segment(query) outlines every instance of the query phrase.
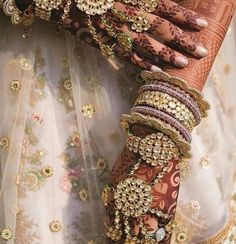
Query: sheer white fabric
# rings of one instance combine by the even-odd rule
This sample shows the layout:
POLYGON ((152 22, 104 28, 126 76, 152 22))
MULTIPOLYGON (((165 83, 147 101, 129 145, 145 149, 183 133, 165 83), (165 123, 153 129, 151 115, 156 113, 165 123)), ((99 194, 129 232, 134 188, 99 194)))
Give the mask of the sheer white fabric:
MULTIPOLYGON (((15 236, 8 243, 26 244, 95 243, 105 243, 103 226, 104 208, 101 199, 101 191, 109 176, 109 169, 124 146, 125 138, 119 124, 121 113, 127 112, 139 86, 132 78, 135 72, 131 67, 109 62, 97 51, 81 43, 76 43, 70 35, 54 33, 51 25, 35 23, 31 38, 22 39, 20 28, 13 27, 5 16, 0 16, 0 75, 1 79, 0 100, 1 104, 0 127, 0 138, 5 137, 9 138, 9 147, 0 149, 1 180, 0 203, 0 230, 10 228, 15 236), (10 86, 13 80, 18 80, 22 86, 19 91, 12 90, 10 86), (49 226, 54 221, 63 228, 49 226)), ((236 61, 236 57, 231 50, 235 50, 235 33, 232 28, 227 37, 204 92, 212 106, 210 115, 195 132, 193 138, 193 159, 188 163, 182 163, 182 181, 177 218, 178 225, 172 243, 180 243, 180 234, 184 233, 186 239, 183 243, 196 243, 214 234, 223 227, 229 216, 228 205, 233 186, 233 177, 236 156, 234 152, 236 131, 235 124, 236 99, 234 92, 236 72, 231 65, 236 61)))

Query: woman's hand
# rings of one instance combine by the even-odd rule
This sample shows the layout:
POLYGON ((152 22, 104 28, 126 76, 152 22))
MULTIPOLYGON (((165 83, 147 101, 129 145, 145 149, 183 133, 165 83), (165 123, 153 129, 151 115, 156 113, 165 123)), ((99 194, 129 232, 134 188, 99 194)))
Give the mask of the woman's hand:
MULTIPOLYGON (((152 192, 153 200, 151 205, 152 209, 159 211, 161 210, 163 213, 167 214, 171 217, 167 219, 160 218, 160 219, 149 214, 144 215, 141 217, 145 227, 150 233, 155 233, 158 229, 162 228, 172 221, 174 220, 176 208, 179 186, 179 163, 177 159, 174 159, 169 162, 168 170, 165 174, 161 181, 156 183, 152 187, 152 192)), ((128 178, 128 175, 132 169, 139 159, 139 156, 125 148, 115 163, 111 173, 110 183, 113 188, 120 182, 128 178)), ((138 169, 135 172, 133 176, 142 180, 146 182, 152 182, 155 177, 160 173, 161 169, 159 166, 155 167, 142 163, 138 169)), ((114 224, 115 215, 114 211, 115 205, 113 194, 110 191, 106 208, 106 224, 108 227, 114 224)), ((155 130, 149 127, 141 125, 135 125, 132 129, 133 133, 138 136, 142 137, 155 132, 155 130)), ((140 233, 139 223, 140 219, 137 218, 132 225, 133 226, 132 233, 134 236, 138 236, 140 233)), ((162 241, 157 243, 169 243, 171 236, 171 232, 167 233, 166 231, 166 236, 162 241)), ((124 240, 120 240, 122 241, 117 243, 124 243, 124 240)))
MULTIPOLYGON (((138 7, 129 5, 121 2, 116 2, 113 7, 113 11, 109 10, 105 15, 114 28, 119 33, 124 33, 132 39, 133 47, 131 50, 126 50, 118 44, 114 37, 109 35, 102 21, 100 16, 92 18, 93 25, 95 26, 99 39, 105 43, 113 47, 114 52, 116 56, 143 69, 152 70, 156 70, 160 61, 166 62, 178 67, 182 68, 188 65, 187 53, 197 58, 203 57, 207 55, 207 50, 201 42, 196 38, 194 33, 185 31, 181 27, 185 29, 199 31, 207 26, 207 21, 198 14, 179 5, 169 0, 160 0, 155 10, 151 13, 145 12, 138 7), (132 29, 130 22, 120 20, 114 10, 127 16, 145 16, 150 26, 146 31, 139 33, 132 29)), ((97 43, 92 39, 88 27, 87 16, 77 8, 76 4, 72 3, 69 16, 62 21, 63 10, 55 12, 52 18, 57 22, 62 24, 64 29, 74 34, 79 39, 97 47, 97 43)))

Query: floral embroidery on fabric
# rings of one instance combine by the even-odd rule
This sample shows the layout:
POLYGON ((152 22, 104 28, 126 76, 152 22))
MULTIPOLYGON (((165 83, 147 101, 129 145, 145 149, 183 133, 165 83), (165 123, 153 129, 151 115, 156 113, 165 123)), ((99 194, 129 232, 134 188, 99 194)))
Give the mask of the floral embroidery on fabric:
POLYGON ((180 202, 179 201, 175 220, 178 222, 173 235, 173 239, 177 242, 175 243, 196 243, 196 237, 199 233, 201 231, 207 228, 208 227, 206 224, 207 222, 205 218, 200 215, 199 211, 194 210, 199 207, 199 206, 196 201, 191 201, 190 203, 186 203, 180 202), (194 224, 198 222, 198 225, 194 224))
POLYGON ((37 224, 33 222, 34 221, 30 219, 30 216, 26 215, 26 213, 22 209, 18 212, 17 217, 16 234, 15 243, 18 244, 39 244, 40 242, 40 238, 38 234, 37 233, 36 229, 38 226, 37 224))
POLYGON ((65 81, 69 79, 67 78, 65 79, 61 79, 58 84, 58 93, 57 98, 58 96, 58 101, 63 105, 67 113, 74 111, 74 105, 72 93, 71 89, 68 89, 68 82, 66 83, 65 85, 65 81))

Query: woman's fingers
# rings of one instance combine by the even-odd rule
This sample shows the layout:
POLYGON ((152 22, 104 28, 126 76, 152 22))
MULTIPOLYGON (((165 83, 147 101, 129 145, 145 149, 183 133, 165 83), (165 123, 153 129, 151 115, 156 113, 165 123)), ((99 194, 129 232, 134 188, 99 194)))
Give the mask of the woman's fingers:
MULTIPOLYGON (((201 42, 197 40, 197 39, 193 33, 188 33, 182 30, 178 27, 167 20, 153 14, 146 14, 145 17, 150 23, 151 27, 147 32, 150 33, 163 42, 167 42, 168 43, 173 44, 177 47, 197 57, 204 57, 208 54, 207 50, 201 42)), ((116 3, 114 7, 127 14, 125 15, 143 16, 143 12, 135 7, 128 7, 121 3, 116 3)), ((177 63, 173 63, 177 66, 182 67, 182 65, 178 65, 178 61, 177 63)), ((168 62, 168 60, 164 60, 168 62)))
POLYGON ((209 25, 208 24, 207 20, 200 15, 195 12, 185 8, 174 2, 169 0, 160 0, 156 10, 153 13, 176 23, 190 27, 194 29, 201 29, 205 28, 209 25))
POLYGON ((121 59, 125 61, 134 65, 139 68, 151 71, 160 71, 161 69, 155 64, 149 60, 144 57, 143 57, 134 51, 126 51, 121 47, 118 45, 117 44, 114 48, 115 55, 121 59))
POLYGON ((139 34, 132 32, 130 35, 132 36, 134 43, 138 49, 147 53, 153 55, 153 57, 157 57, 164 61, 181 68, 186 67, 188 64, 188 60, 185 56, 161 43, 149 36, 149 35, 141 33, 139 34))
POLYGON ((170 22, 159 17, 158 16, 150 15, 152 26, 149 30, 149 32, 163 41, 174 45, 182 49, 196 57, 204 57, 206 56, 208 52, 207 50, 201 42, 197 40, 197 39, 193 33, 188 33, 184 31, 175 25, 170 22))

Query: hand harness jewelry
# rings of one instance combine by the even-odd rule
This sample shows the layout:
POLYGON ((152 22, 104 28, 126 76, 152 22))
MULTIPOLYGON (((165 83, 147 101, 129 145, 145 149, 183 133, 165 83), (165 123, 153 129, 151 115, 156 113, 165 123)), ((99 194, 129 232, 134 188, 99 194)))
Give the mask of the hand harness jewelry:
POLYGON ((140 88, 139 95, 133 108, 130 115, 123 115, 121 123, 123 127, 128 133, 128 137, 126 145, 127 149, 139 155, 139 159, 132 169, 129 173, 127 178, 113 187, 105 187, 103 194, 103 199, 106 207, 108 204, 108 194, 112 192, 114 194, 115 210, 115 215, 113 224, 107 227, 107 236, 115 242, 124 238, 124 243, 142 243, 153 244, 163 240, 168 233, 172 232, 175 225, 173 217, 157 209, 152 208, 153 199, 152 192, 152 188, 156 183, 160 183, 167 172, 171 161, 190 157, 190 146, 191 138, 190 134, 194 126, 198 125, 202 117, 206 117, 209 105, 198 91, 187 86, 186 82, 179 78, 170 76, 163 72, 151 72, 143 71, 137 78, 145 84, 140 88), (158 173, 151 182, 146 182, 136 177, 135 173, 143 163, 153 167, 159 167, 158 173), (148 126, 156 129, 156 132, 141 138, 130 133, 133 124, 139 124, 148 126), (158 218, 158 224, 162 223, 157 230, 153 233, 148 232, 144 225, 142 217, 147 214, 158 218), (131 228, 133 227, 132 223, 138 223, 140 230, 139 236, 132 236, 131 228))

